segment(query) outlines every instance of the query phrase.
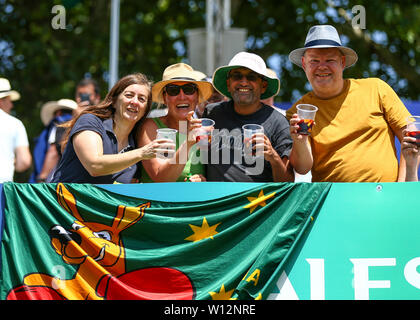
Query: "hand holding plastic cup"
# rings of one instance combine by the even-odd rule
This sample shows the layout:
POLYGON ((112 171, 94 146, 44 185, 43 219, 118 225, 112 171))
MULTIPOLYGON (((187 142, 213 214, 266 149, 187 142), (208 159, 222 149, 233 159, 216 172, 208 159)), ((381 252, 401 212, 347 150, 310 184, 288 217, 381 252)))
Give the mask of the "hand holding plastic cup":
POLYGON ((196 134, 196 140, 197 146, 201 149, 207 149, 211 143, 211 138, 214 127, 215 122, 213 120, 206 118, 202 118, 201 121, 201 127, 197 129, 196 134))
POLYGON ((300 119, 300 120, 297 124, 299 125, 299 129, 297 131, 298 134, 305 135, 309 135, 311 134, 313 125, 315 118, 316 113, 318 109, 316 106, 308 104, 300 104, 298 105, 297 106, 297 113, 300 119))
POLYGON ((407 126, 406 135, 410 137, 412 137, 416 139, 416 144, 419 148, 420 146, 420 116, 411 116, 407 118, 407 126))
POLYGON ((244 155, 250 157, 248 156, 255 157, 260 157, 264 148, 263 138, 264 134, 264 129, 261 125, 255 124, 248 124, 242 126, 243 131, 244 155), (256 135, 256 138, 261 138, 262 143, 256 142, 253 138, 254 135, 256 135))
MULTIPOLYGON (((160 128, 158 129, 157 130, 157 134, 156 139, 163 139, 172 140, 173 144, 177 145, 176 144, 176 135, 177 131, 176 129, 166 128, 160 128)), ((163 159, 169 159, 174 157, 174 152, 169 152, 169 147, 167 152, 159 152, 157 153, 157 157, 163 159)))

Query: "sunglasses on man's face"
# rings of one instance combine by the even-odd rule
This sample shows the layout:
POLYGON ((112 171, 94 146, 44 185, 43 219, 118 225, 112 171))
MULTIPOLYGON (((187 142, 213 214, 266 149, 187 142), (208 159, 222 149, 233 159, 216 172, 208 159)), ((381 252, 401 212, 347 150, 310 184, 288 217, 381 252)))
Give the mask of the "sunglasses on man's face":
POLYGON ((197 90, 197 86, 194 84, 192 84, 188 83, 190 84, 185 84, 180 86, 171 84, 172 85, 167 85, 165 88, 165 92, 170 96, 177 96, 180 92, 181 88, 185 95, 193 95, 197 90))
POLYGON ((260 78, 263 79, 259 74, 253 72, 246 74, 245 75, 239 72, 234 72, 230 74, 229 73, 229 78, 233 79, 235 81, 239 81, 243 79, 244 76, 248 81, 255 82, 260 78))

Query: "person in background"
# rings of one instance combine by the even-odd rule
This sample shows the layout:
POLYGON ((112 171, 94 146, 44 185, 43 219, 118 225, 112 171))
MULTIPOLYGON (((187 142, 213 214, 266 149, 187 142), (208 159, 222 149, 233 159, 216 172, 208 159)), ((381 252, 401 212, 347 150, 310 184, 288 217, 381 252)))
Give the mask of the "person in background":
POLYGON ((163 73, 162 80, 156 83, 152 88, 153 101, 159 104, 165 104, 168 109, 167 115, 160 117, 147 119, 141 128, 138 137, 138 145, 143 146, 148 144, 156 137, 158 128, 169 128, 176 129, 177 141, 175 159, 165 159, 155 158, 142 162, 141 182, 162 182, 205 181, 205 171, 203 165, 200 161, 198 151, 196 147, 196 138, 194 134, 194 129, 200 127, 201 120, 193 118, 194 111, 197 105, 207 100, 212 95, 212 88, 211 83, 202 80, 202 73, 196 71, 190 66, 184 63, 179 63, 168 66, 163 73), (187 124, 185 130, 181 130, 181 123, 187 124))
MULTIPOLYGON (((210 104, 223 101, 227 101, 227 98, 217 91, 212 84, 212 95, 205 101, 201 103, 197 104, 194 115, 194 118, 201 118, 205 109, 205 107, 209 104, 210 104)), ((206 81, 210 83, 213 81, 210 77, 205 77, 200 80, 206 81)))
POLYGON ((29 179, 28 183, 34 183, 45 182, 47 178, 58 163, 61 157, 61 153, 57 147, 57 125, 65 122, 71 120, 73 111, 77 109, 77 103, 70 99, 59 99, 61 100, 47 102, 42 106, 40 116, 45 128, 35 140, 35 145, 33 149, 34 169, 29 179))
MULTIPOLYGON (((311 182, 311 173, 310 171, 305 174, 302 175, 298 173, 294 170, 294 182, 311 182)), ((267 99, 261 100, 263 103, 273 107, 273 109, 279 112, 285 116, 286 114, 285 110, 282 109, 275 106, 274 100, 274 96, 267 99)), ((267 68, 267 73, 270 77, 274 78, 278 78, 276 73, 273 69, 267 68)))
MULTIPOLYGON (((294 182, 311 182, 311 173, 310 171, 305 174, 300 174, 295 171, 297 170, 294 170, 294 182)), ((275 96, 273 96, 267 99, 261 100, 264 104, 271 106, 275 110, 279 112, 285 116, 286 114, 285 110, 282 109, 275 106, 274 99, 275 96)), ((272 78, 278 78, 276 73, 273 69, 267 68, 267 74, 272 78)))
POLYGON ((299 152, 309 152, 304 141, 297 141, 295 147, 292 142, 289 123, 283 115, 261 101, 272 97, 279 92, 280 82, 278 78, 270 76, 267 72, 264 60, 256 54, 245 52, 240 52, 233 57, 227 66, 219 67, 213 74, 213 84, 215 89, 231 100, 207 105, 203 116, 215 120, 215 129, 219 130, 218 143, 213 143, 213 137, 210 153, 210 160, 207 166, 207 181, 256 182, 290 182, 294 180, 293 167, 297 166, 296 170, 305 173, 311 168, 300 167, 299 158, 299 152), (255 124, 263 126, 265 132, 261 138, 254 135, 252 142, 260 144, 263 151, 263 162, 247 163, 243 155, 239 161, 235 160, 235 156, 242 153, 242 126, 248 124, 255 124), (240 133, 239 137, 233 133, 240 133), (230 155, 228 160, 225 155, 230 155))
POLYGON ((75 92, 75 101, 77 102, 78 106, 74 113, 75 116, 81 112, 85 107, 96 105, 100 102, 101 98, 100 93, 100 89, 99 85, 95 79, 89 78, 84 78, 77 84, 75 92))
POLYGON ((30 183, 39 182, 45 182, 48 177, 52 174, 62 156, 62 146, 61 142, 65 129, 61 124, 72 119, 72 117, 76 116, 88 106, 95 105, 100 102, 100 89, 98 84, 93 78, 84 78, 77 84, 75 92, 75 101, 68 99, 60 99, 58 103, 64 106, 61 110, 55 109, 56 114, 54 116, 51 123, 46 125, 45 117, 52 116, 50 112, 54 102, 45 105, 41 111, 41 117, 46 127, 39 137, 37 137, 34 149, 34 170, 29 180, 30 183))
POLYGON ((9 114, 13 107, 13 101, 20 100, 20 94, 16 91, 11 89, 10 81, 4 78, 0 78, 0 144, 0 148, 2 151, 0 154, 0 183, 9 181, 13 181, 14 172, 24 172, 32 165, 32 157, 30 152, 28 139, 25 127, 21 121, 9 114))
MULTIPOLYGON (((77 108, 73 110, 72 115, 74 117, 80 114, 86 107, 96 105, 99 103, 101 98, 100 93, 100 88, 98 84, 95 79, 89 78, 83 78, 77 85, 75 91, 75 100, 77 104, 77 108)), ((62 146, 61 142, 63 138, 65 131, 65 127, 57 126, 56 129, 55 146, 60 159, 62 155, 62 146)))
MULTIPOLYGON (((274 103, 275 97, 275 95, 271 97, 266 99, 261 100, 261 102, 274 108, 274 110, 281 112, 284 116, 285 115, 285 111, 276 107, 274 103)), ((269 68, 267 68, 267 75, 271 78, 276 78, 278 79, 277 75, 275 71, 269 68)), ((280 84, 280 79, 279 82, 280 84)))
POLYGON ((143 160, 154 158, 158 152, 167 148, 169 152, 174 152, 175 145, 166 139, 155 140, 139 148, 135 147, 136 134, 151 109, 151 83, 145 75, 138 73, 125 76, 118 81, 107 94, 104 100, 97 105, 87 107, 65 125, 67 129, 63 142, 64 150, 63 155, 52 177, 50 182, 64 182, 101 184, 138 182, 138 163, 143 160))
POLYGON ((395 148, 395 137, 402 141, 407 118, 410 114, 392 88, 385 82, 377 78, 359 79, 343 79, 343 73, 344 69, 352 66, 358 59, 356 52, 350 48, 342 46, 337 30, 331 25, 317 25, 309 29, 304 47, 293 50, 289 55, 289 59, 304 70, 306 76, 312 87, 312 91, 303 96, 285 114, 290 121, 292 130, 292 136, 302 136, 297 133, 299 118, 296 112, 296 106, 303 103, 315 105, 318 109, 315 118, 315 124, 309 139, 313 158, 309 157, 305 159, 309 165, 313 160, 312 174, 312 182, 386 182, 405 181, 406 167, 403 155, 399 166, 395 148))

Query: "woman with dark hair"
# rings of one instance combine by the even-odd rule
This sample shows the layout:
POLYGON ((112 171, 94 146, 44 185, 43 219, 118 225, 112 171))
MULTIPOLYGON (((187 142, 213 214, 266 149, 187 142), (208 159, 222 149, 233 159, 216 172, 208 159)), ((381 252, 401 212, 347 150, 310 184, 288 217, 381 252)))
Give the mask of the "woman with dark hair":
POLYGON ((148 114, 152 105, 151 92, 151 83, 145 75, 138 73, 123 77, 113 87, 106 96, 104 100, 97 105, 88 107, 73 119, 64 125, 67 129, 63 142, 63 155, 53 175, 49 182, 93 183, 93 184, 126 183, 137 182, 139 177, 137 176, 140 171, 136 168, 139 161, 156 157, 156 152, 174 152, 175 146, 170 140, 163 139, 155 140, 140 148, 136 148, 136 133, 148 114))

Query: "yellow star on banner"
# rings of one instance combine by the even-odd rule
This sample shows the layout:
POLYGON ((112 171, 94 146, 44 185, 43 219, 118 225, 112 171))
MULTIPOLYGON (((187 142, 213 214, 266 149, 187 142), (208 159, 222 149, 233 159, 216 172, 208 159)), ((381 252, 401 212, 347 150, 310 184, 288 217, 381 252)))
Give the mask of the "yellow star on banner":
MULTIPOLYGON (((231 290, 227 292, 225 292, 225 288, 223 283, 219 292, 209 292, 209 293, 212 298, 212 300, 232 300, 232 298, 231 297, 234 291, 234 289, 231 290)), ((235 298, 234 300, 236 300, 235 298)))
POLYGON ((247 199, 251 202, 243 207, 246 208, 250 208, 250 213, 251 213, 259 206, 263 207, 266 206, 266 200, 273 197, 276 193, 277 192, 274 192, 266 196, 264 194, 262 189, 257 197, 247 197, 247 199))
POLYGON ((212 226, 209 226, 207 221, 205 217, 203 219, 202 226, 196 226, 189 224, 194 233, 190 236, 184 239, 185 240, 196 242, 204 239, 209 238, 213 239, 213 236, 218 233, 216 230, 217 226, 221 223, 218 223, 212 226))

